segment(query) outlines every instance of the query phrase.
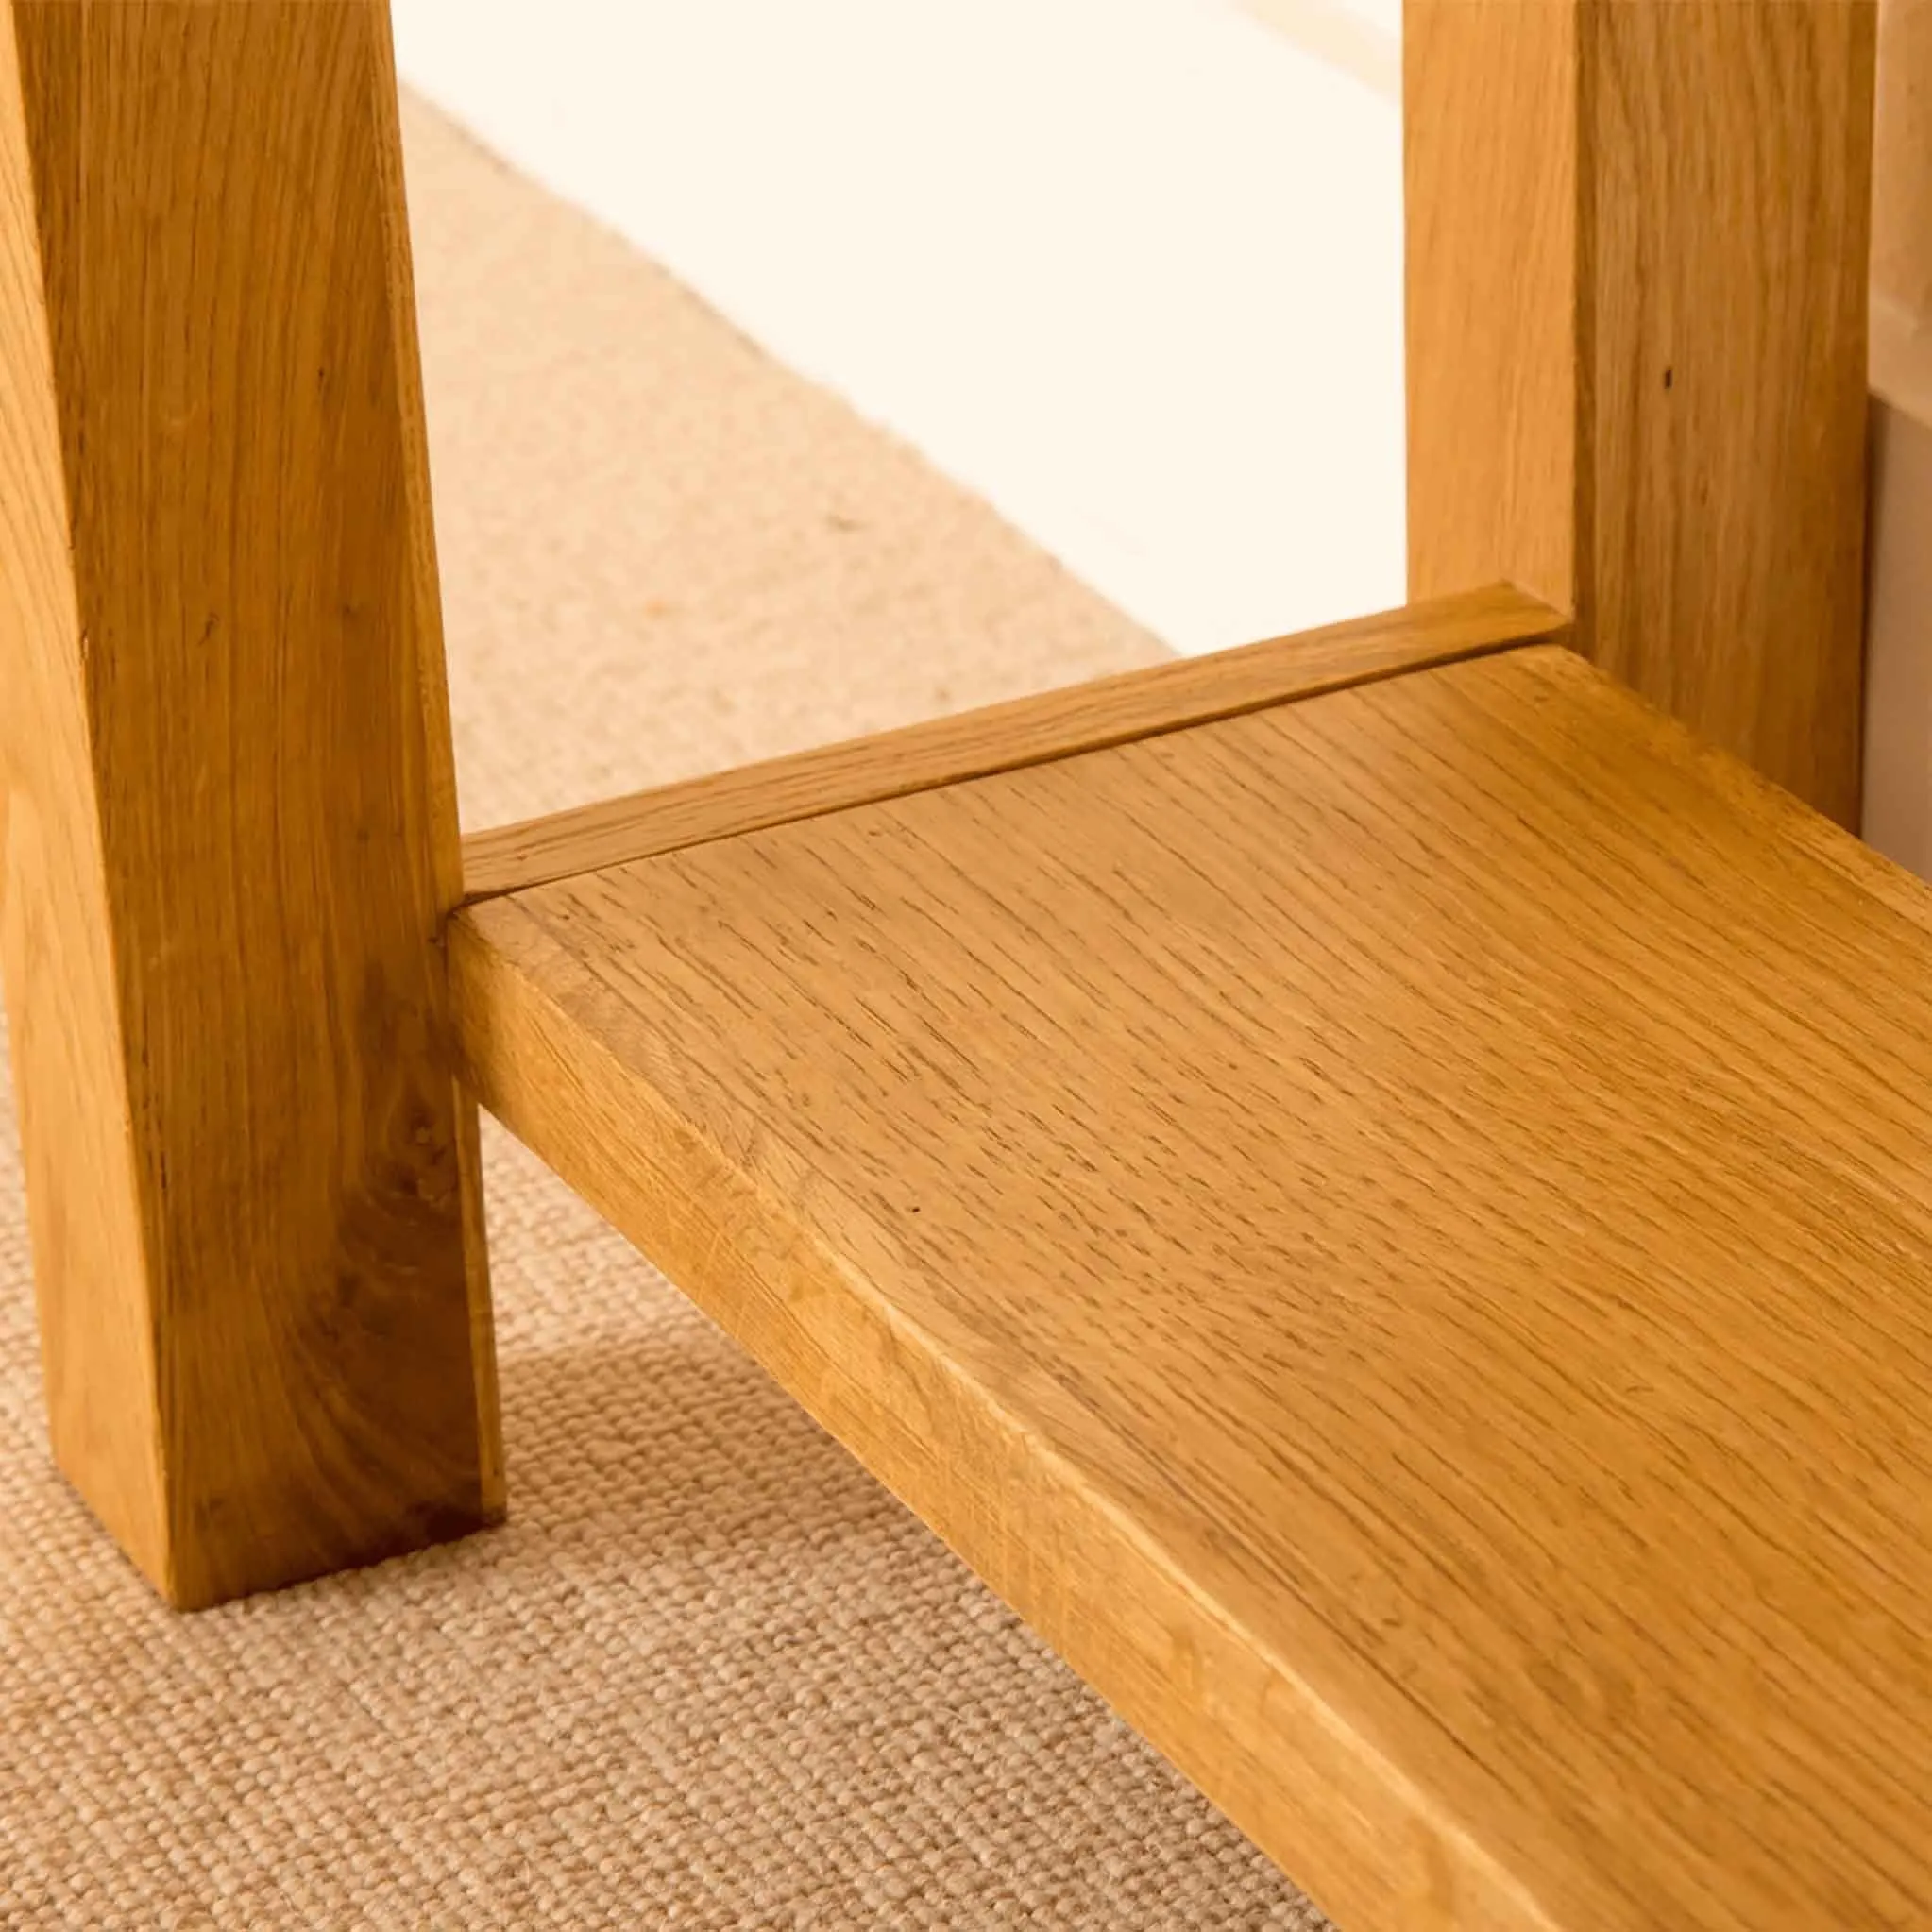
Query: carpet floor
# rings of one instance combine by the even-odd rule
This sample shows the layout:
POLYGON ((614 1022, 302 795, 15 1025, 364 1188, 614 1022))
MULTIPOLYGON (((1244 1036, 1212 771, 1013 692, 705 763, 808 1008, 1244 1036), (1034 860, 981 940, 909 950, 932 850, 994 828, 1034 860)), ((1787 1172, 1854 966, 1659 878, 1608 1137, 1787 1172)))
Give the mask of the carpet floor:
MULTIPOLYGON (((512 1511, 507 1527, 459 1545, 183 1619, 154 1601, 51 1468, 45 1443, 14 1118, 0 1102, 0 1925, 10 1927, 795 1927, 1317 1928, 1324 1923, 1265 1859, 1075 1680, 941 1546, 592 1213, 499 1132, 488 1136, 488 1203, 512 1511)), ((479 825, 1159 659, 1162 648, 911 452, 768 358, 658 269, 410 102, 404 115, 465 822, 479 825)))

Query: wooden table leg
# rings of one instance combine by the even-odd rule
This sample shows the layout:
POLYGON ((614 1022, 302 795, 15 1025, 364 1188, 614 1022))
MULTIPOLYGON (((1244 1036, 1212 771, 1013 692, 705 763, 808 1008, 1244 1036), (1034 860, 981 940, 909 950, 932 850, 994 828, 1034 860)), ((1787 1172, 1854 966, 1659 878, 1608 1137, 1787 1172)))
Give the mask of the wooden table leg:
POLYGON ((266 0, 219 7, 171 0, 10 0, 0 11, 0 805, 6 983, 25 1145, 53 1444, 60 1465, 148 1578, 185 1607, 364 1562, 473 1528, 501 1514, 501 1480, 473 1113, 449 1074, 440 921, 460 891, 456 817, 387 15, 368 0, 266 0))
POLYGON ((1859 805, 1869 249, 1875 10, 1868 0, 1409 0, 1404 10, 1410 595, 1417 600, 1506 579, 1575 616, 1577 648, 1621 680, 1837 820, 1856 828, 1859 805))

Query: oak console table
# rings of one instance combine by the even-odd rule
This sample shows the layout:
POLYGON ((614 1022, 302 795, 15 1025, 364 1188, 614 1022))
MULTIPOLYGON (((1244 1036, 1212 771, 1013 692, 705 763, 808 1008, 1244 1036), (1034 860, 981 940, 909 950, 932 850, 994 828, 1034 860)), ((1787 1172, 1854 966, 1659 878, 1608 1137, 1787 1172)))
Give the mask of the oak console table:
POLYGON ((154 1585, 189 1608, 481 1529, 504 1509, 474 1125, 481 1100, 627 1232, 1346 1925, 1511 1932, 1924 1925, 1932 1907, 1932 894, 1856 841, 1873 8, 1861 0, 1411 0, 1406 31, 1412 583, 1410 608, 459 839, 388 27, 375 0, 11 0, 0 9, 0 790, 4 946, 54 1441, 61 1466, 154 1585))

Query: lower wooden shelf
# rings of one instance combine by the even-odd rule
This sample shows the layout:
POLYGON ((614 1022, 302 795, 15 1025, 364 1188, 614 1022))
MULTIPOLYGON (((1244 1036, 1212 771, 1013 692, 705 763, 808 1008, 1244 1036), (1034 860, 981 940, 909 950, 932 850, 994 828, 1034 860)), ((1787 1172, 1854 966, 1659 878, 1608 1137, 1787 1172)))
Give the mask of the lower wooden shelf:
POLYGON ((1531 646, 1344 686, 1070 755, 678 846, 473 903, 450 934, 463 1053, 480 1097, 693 1296, 1327 1907, 1351 1926, 1634 1928, 1926 1924, 1932 1903, 1932 896, 1551 646, 1531 646))

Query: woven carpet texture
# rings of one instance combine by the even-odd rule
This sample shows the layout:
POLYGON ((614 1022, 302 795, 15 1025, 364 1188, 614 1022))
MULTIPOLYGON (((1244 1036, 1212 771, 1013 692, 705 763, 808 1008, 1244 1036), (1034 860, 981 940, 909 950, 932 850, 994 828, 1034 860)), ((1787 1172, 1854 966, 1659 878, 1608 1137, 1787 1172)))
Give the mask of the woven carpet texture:
MULTIPOLYGON (((488 1205, 513 1515, 506 1528, 462 1544, 183 1619, 156 1602, 50 1467, 11 1098, 0 1110, 0 1925, 10 1927, 789 1927, 1317 1928, 1323 1922, 1269 1864, 1076 1681, 920 1526, 613 1233, 499 1131, 488 1134, 488 1205)), ((907 449, 768 358, 652 264, 409 101, 405 127, 465 822, 480 825, 1160 659, 1162 648, 907 449)))

